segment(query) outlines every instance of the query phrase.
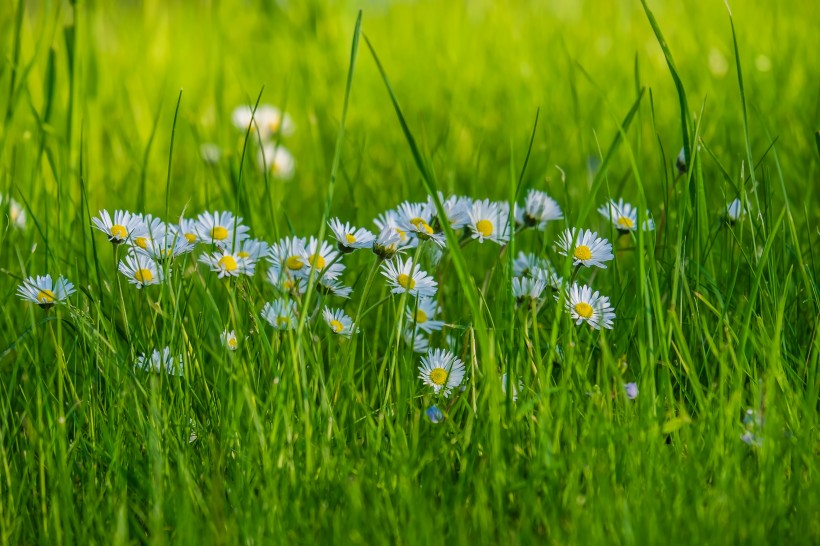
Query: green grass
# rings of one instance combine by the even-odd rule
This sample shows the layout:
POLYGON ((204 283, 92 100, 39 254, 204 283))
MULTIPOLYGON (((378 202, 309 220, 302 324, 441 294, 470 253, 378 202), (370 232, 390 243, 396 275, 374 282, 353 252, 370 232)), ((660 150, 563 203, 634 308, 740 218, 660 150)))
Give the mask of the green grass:
POLYGON ((820 70, 807 52, 820 50, 815 13, 808 3, 750 0, 727 7, 718 2, 394 2, 202 2, 20 2, 0 6, 0 271, 0 544, 603 544, 816 544, 820 539, 820 439, 818 433, 820 291, 817 286, 820 70), (210 210, 234 210, 257 237, 272 243, 287 235, 329 235, 328 216, 369 228, 378 213, 437 191, 520 203, 530 188, 545 190, 560 203, 566 219, 516 234, 508 246, 458 242, 461 234, 447 230, 448 249, 437 267, 420 251, 425 269, 436 277, 445 328, 430 345, 450 349, 467 365, 466 390, 449 398, 437 397, 418 378, 419 357, 399 339, 412 298, 391 296, 368 250, 345 257, 345 283, 355 288, 349 302, 320 295, 313 277, 304 309, 329 303, 360 319, 361 332, 346 341, 332 335, 320 316, 301 312, 299 329, 276 332, 258 313, 274 296, 261 264, 255 278, 223 281, 190 256, 176 260, 166 283, 137 290, 116 269, 126 249, 113 247, 90 222, 100 209, 128 209, 172 220, 210 210), (520 250, 548 257, 567 278, 573 270, 553 245, 565 227, 591 228, 613 242, 615 258, 606 270, 579 271, 576 278, 611 298, 618 319, 605 333, 574 324, 550 293, 541 307, 517 306, 511 294, 512 260, 520 250), (294 117, 296 132, 280 140, 296 158, 295 176, 285 183, 257 170, 255 138, 231 126, 234 107, 276 103, 294 117), (79 289, 68 304, 44 311, 15 295, 24 277, 65 275, 79 289), (595 209, 619 196, 651 213, 658 229, 620 238, 595 209), (183 377, 135 370, 137 355, 166 346, 184 359, 183 377), (732 226, 720 214, 736 196, 749 200, 751 213, 732 226), (740 441, 748 408, 764 418, 755 446, 740 441), (515 402, 499 388, 502 372, 520 378, 524 386, 515 402), (224 328, 238 331, 241 348, 229 353, 219 339, 224 328), (26 210, 26 228, 13 226, 9 196, 26 210), (223 153, 215 165, 202 160, 200 146, 216 143, 223 153), (679 177, 674 160, 683 146, 690 149, 687 172, 679 177), (435 403, 446 417, 435 425, 424 413, 435 403), (626 399, 624 382, 638 382, 638 398, 626 399))

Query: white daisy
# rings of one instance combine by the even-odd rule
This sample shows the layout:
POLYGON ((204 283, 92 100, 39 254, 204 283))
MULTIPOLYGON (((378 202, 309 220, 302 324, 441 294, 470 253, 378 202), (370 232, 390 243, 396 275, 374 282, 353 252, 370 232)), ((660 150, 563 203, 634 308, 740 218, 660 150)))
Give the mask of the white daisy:
POLYGON ((597 233, 587 230, 566 229, 562 234, 557 244, 561 249, 560 254, 563 255, 571 254, 573 258, 573 265, 577 265, 581 264, 587 267, 591 267, 596 266, 602 268, 606 268, 605 261, 613 260, 612 248, 610 243, 606 239, 598 238, 597 233))
POLYGON ((565 309, 570 312, 571 318, 578 325, 586 321, 592 328, 597 329, 603 328, 612 329, 615 314, 608 297, 600 295, 597 291, 593 292, 589 286, 580 286, 576 283, 568 287, 565 302, 565 309))
POLYGON ((436 315, 442 311, 434 298, 423 297, 418 299, 415 306, 408 305, 406 309, 406 315, 408 324, 413 324, 414 328, 429 333, 441 330, 445 323, 439 320, 433 320, 436 315))
POLYGON ((236 253, 238 257, 256 262, 268 255, 269 250, 269 246, 266 242, 254 239, 246 239, 241 241, 236 249, 236 253))
POLYGON ((519 253, 513 263, 513 275, 518 277, 525 276, 532 276, 532 272, 536 269, 550 267, 548 262, 545 258, 539 257, 532 253, 519 252, 519 253))
POLYGON ((392 229, 399 237, 400 246, 404 248, 415 248, 418 244, 418 240, 402 224, 400 220, 400 216, 397 211, 390 210, 381 214, 374 220, 374 224, 378 227, 381 233, 388 229, 392 229))
POLYGON ((294 157, 284 146, 267 143, 261 145, 257 154, 257 165, 260 171, 268 171, 275 178, 281 180, 289 180, 294 176, 296 163, 294 157))
POLYGON ((0 208, 6 213, 6 206, 8 209, 8 217, 11 225, 19 229, 24 229, 26 226, 27 215, 25 209, 15 200, 9 197, 5 205, 6 199, 0 194, 0 208))
POLYGON ((515 221, 519 226, 533 227, 538 230, 543 230, 547 227, 547 222, 564 218, 562 212, 558 203, 544 192, 532 189, 529 190, 525 200, 525 206, 522 208, 515 204, 515 221))
POLYGON ((146 255, 155 261, 162 262, 168 259, 173 259, 179 256, 193 251, 194 245, 189 242, 187 238, 180 234, 174 229, 169 227, 163 234, 147 239, 146 245, 144 249, 138 246, 133 248, 135 251, 146 255))
MULTIPOLYGON (((443 207, 447 222, 454 231, 462 229, 468 225, 470 221, 468 212, 472 206, 472 199, 467 197, 452 195, 445 200, 443 195, 440 191, 438 194, 443 207)), ((428 196, 428 201, 427 206, 433 216, 436 216, 436 209, 432 197, 428 196)), ((432 224, 436 229, 442 223, 439 218, 435 218, 432 224)))
MULTIPOLYGON (((332 245, 325 241, 320 242, 317 238, 311 237, 303 251, 303 261, 316 271, 317 277, 322 276, 331 279, 335 279, 339 277, 345 269, 345 265, 340 262, 340 253, 334 249, 332 245)), ((308 269, 306 275, 310 274, 308 269)))
POLYGON ((146 228, 139 216, 126 211, 119 210, 115 211, 113 221, 107 210, 103 210, 99 212, 99 217, 92 218, 92 222, 95 228, 106 234, 110 242, 115 245, 144 236, 147 232, 146 228))
POLYGON ((436 232, 432 226, 434 209, 430 209, 427 203, 414 203, 406 201, 398 206, 398 222, 400 227, 405 231, 412 234, 420 240, 432 240, 440 246, 444 246, 445 242, 444 234, 436 232))
POLYGON ((390 285, 392 294, 407 293, 412 296, 425 297, 433 297, 437 289, 437 282, 430 276, 413 263, 412 257, 404 261, 397 257, 395 260, 387 261, 382 264, 382 274, 387 278, 390 285))
POLYGON ((269 323, 273 327, 280 330, 289 330, 293 329, 297 326, 296 307, 293 301, 285 299, 277 299, 271 302, 266 303, 261 312, 261 317, 269 323))
MULTIPOLYGON (((638 230, 638 210, 629 203, 625 203, 622 198, 617 201, 611 200, 598 209, 599 213, 610 221, 618 232, 623 234, 638 230)), ((654 222, 649 216, 649 212, 647 211, 642 227, 642 231, 650 231, 654 230, 654 222)))
POLYGON ((244 258, 235 253, 224 251, 220 251, 210 254, 204 254, 199 257, 199 261, 209 266, 211 270, 218 273, 218 278, 229 276, 237 277, 242 274, 252 277, 255 271, 255 261, 249 258, 244 258))
POLYGON ((543 292, 547 286, 545 280, 528 277, 514 277, 512 280, 512 289, 514 297, 519 305, 528 305, 532 302, 537 302, 541 301, 543 292))
POLYGON ((324 306, 323 313, 323 317, 326 323, 333 333, 348 338, 354 333, 358 332, 359 328, 355 326, 351 317, 347 316, 342 309, 332 309, 324 306))
POLYGON ((727 221, 732 225, 741 220, 745 216, 746 212, 746 208, 741 200, 736 198, 732 202, 727 205, 724 216, 727 221))
POLYGON ((401 235, 392 227, 383 228, 374 242, 372 248, 373 252, 382 260, 388 260, 392 258, 399 252, 407 248, 402 241, 401 235))
POLYGON ((235 217, 231 212, 205 212, 197 216, 196 233, 200 241, 209 245, 217 245, 220 249, 233 250, 235 244, 239 243, 248 237, 249 227, 242 225, 242 217, 235 217))
POLYGON ((238 339, 234 330, 229 331, 225 330, 222 334, 221 338, 224 346, 230 350, 233 351, 237 350, 238 346, 238 339))
POLYGON ((429 346, 429 340, 427 335, 412 328, 406 328, 403 333, 404 340, 407 345, 412 345, 414 353, 427 353, 429 346))
POLYGON ((164 372, 170 375, 182 375, 183 371, 183 363, 181 355, 174 357, 171 354, 169 347, 165 347, 161 352, 154 349, 150 357, 143 353, 137 357, 136 368, 145 371, 159 373, 164 372))
POLYGON ((135 250, 141 250, 146 251, 151 240, 155 238, 161 238, 167 230, 165 223, 161 219, 150 215, 135 214, 139 219, 145 229, 139 233, 132 236, 128 241, 129 246, 135 250))
POLYGON ((530 277, 534 279, 543 281, 545 285, 555 290, 559 290, 563 283, 563 279, 554 270, 551 265, 547 264, 546 267, 538 267, 531 270, 530 277))
POLYGON ((320 277, 316 286, 317 290, 324 295, 331 295, 342 298, 347 299, 349 298, 352 292, 352 288, 344 285, 341 280, 328 278, 327 275, 320 277))
POLYGON ((138 289, 148 285, 159 284, 163 279, 163 270, 157 267, 156 262, 144 254, 137 254, 133 253, 128 255, 119 264, 118 268, 120 272, 128 278, 129 283, 135 284, 138 289))
POLYGON ((419 378, 427 385, 431 386, 436 394, 441 393, 448 396, 453 388, 458 387, 463 381, 465 374, 465 367, 462 361, 449 351, 440 349, 435 349, 428 352, 426 356, 421 358, 421 366, 419 366, 419 378))
POLYGON ((57 277, 56 282, 52 282, 50 274, 44 276, 30 277, 24 280, 22 284, 18 286, 17 293, 20 298, 37 304, 44 309, 48 309, 57 303, 61 303, 65 302, 67 298, 75 292, 74 285, 62 276, 57 277))
POLYGON ((293 237, 286 237, 270 247, 268 254, 268 259, 272 264, 274 269, 285 272, 294 277, 307 277, 309 270, 307 263, 304 257, 306 251, 305 246, 307 241, 303 238, 293 237))
MULTIPOLYGON (((523 389, 523 381, 519 378, 518 382, 513 384, 512 387, 511 398, 513 402, 517 402, 518 395, 523 389)), ((502 375, 501 382, 502 391, 506 399, 507 394, 507 390, 509 381, 506 373, 502 375)))
POLYGON ((300 276, 295 276, 291 274, 286 270, 283 271, 274 267, 268 269, 267 278, 268 282, 273 285, 276 290, 284 294, 291 294, 295 296, 301 295, 305 293, 307 286, 305 278, 300 276))
POLYGON ((469 221, 468 227, 472 232, 472 238, 477 239, 481 242, 488 240, 501 244, 505 244, 509 239, 509 206, 505 203, 492 202, 487 199, 473 201, 471 209, 468 211, 469 221))
POLYGON ((250 125, 251 132, 258 135, 260 139, 266 140, 279 134, 285 137, 291 136, 295 130, 295 126, 290 115, 286 113, 282 113, 280 109, 274 106, 264 104, 259 105, 255 113, 251 107, 247 106, 240 106, 233 110, 232 117, 232 121, 235 127, 243 131, 247 131, 250 125))
POLYGON ((337 241, 337 248, 344 253, 349 253, 356 249, 371 248, 376 237, 369 231, 363 228, 357 228, 352 226, 348 223, 343 224, 338 218, 334 218, 327 222, 337 241))
POLYGON ((170 227, 186 240, 189 244, 194 245, 199 242, 202 242, 197 232, 197 221, 194 219, 187 219, 183 217, 180 217, 178 224, 170 227))

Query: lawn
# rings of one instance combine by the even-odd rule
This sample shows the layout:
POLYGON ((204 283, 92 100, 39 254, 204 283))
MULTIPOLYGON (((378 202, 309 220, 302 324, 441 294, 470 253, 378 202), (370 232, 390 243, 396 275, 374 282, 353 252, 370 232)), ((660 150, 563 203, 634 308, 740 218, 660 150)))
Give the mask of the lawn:
POLYGON ((53 544, 817 544, 820 540, 820 369, 820 296, 815 249, 820 241, 820 81, 818 17, 809 2, 758 0, 722 2, 644 0, 440 1, 47 1, 7 0, 0 8, 0 518, 0 545, 53 544))

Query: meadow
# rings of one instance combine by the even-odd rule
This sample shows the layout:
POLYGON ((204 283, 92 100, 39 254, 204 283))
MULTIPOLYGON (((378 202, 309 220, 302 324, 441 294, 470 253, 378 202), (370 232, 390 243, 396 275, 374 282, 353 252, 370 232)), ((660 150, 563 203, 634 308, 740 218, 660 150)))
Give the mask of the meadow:
POLYGON ((6 1, 0 8, 0 188, 0 544, 148 544, 816 544, 820 541, 819 268, 814 251, 820 239, 820 79, 818 18, 810 2, 757 0, 730 3, 650 0, 434 1, 6 1))

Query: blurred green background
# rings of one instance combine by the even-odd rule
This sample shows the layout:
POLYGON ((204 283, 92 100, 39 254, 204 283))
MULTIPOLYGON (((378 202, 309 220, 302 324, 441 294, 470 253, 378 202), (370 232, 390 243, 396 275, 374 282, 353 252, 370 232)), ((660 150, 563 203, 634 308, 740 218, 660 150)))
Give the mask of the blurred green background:
MULTIPOLYGON (((0 111, 4 116, 0 146, 0 189, 26 199, 35 217, 47 218, 58 194, 71 198, 63 219, 74 218, 80 195, 79 170, 81 149, 92 214, 99 208, 140 208, 152 213, 164 213, 166 173, 175 104, 182 89, 173 161, 169 210, 172 216, 209 208, 231 208, 254 220, 254 203, 269 200, 288 215, 319 219, 339 122, 352 33, 358 8, 364 11, 363 29, 380 56, 413 129, 432 158, 442 189, 496 198, 507 197, 512 172, 520 168, 537 108, 542 109, 526 184, 547 189, 572 210, 572 201, 585 198, 591 160, 611 141, 619 121, 645 85, 651 92, 642 103, 640 123, 630 130, 650 200, 661 201, 681 144, 678 99, 661 51, 638 1, 554 1, 254 2, 250 1, 146 2, 4 2, 0 10, 2 65, 0 72, 0 111), (295 155, 298 171, 291 182, 264 182, 249 150, 244 169, 247 185, 237 201, 236 186, 244 134, 230 124, 234 107, 255 102, 261 90, 261 101, 287 109, 297 125, 296 134, 282 141, 295 155), (200 145, 215 142, 223 151, 215 167, 201 160, 200 145), (19 49, 14 42, 18 4, 23 6, 19 49), (567 172, 567 188, 562 188, 556 164, 567 172)), ((813 52, 820 51, 816 10, 809 2, 746 0, 733 6, 749 107, 753 155, 760 159, 774 138, 791 197, 812 204, 817 175, 813 133, 820 117, 820 71, 813 52)), ((738 179, 745 152, 741 111, 727 8, 721 1, 650 2, 674 56, 704 142, 738 179)), ((376 212, 403 199, 423 200, 423 191, 374 61, 363 45, 356 68, 339 186, 333 208, 348 219, 367 223, 376 212)), ((704 160, 710 203, 718 207, 735 196, 710 158, 704 160)), ((626 199, 636 198, 625 155, 612 165, 612 175, 626 199)))

